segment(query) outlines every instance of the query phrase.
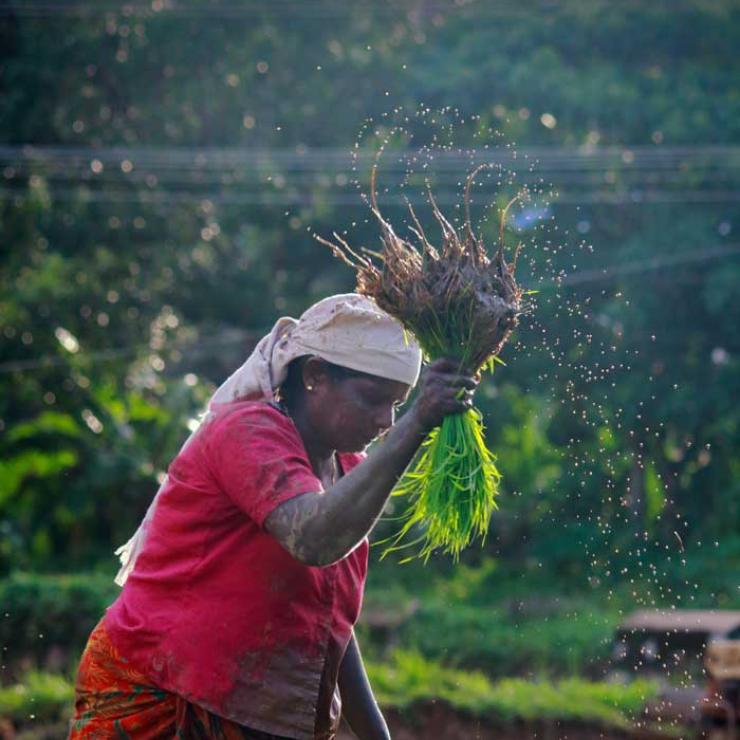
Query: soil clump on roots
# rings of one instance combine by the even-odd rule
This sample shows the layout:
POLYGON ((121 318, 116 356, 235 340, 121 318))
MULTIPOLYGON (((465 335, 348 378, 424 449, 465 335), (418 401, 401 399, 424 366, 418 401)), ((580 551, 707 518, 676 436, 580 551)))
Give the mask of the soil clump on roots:
POLYGON ((469 174, 465 189, 465 222, 461 235, 440 211, 429 187, 427 191, 433 214, 441 229, 442 241, 438 249, 430 242, 412 206, 408 205, 413 225, 409 228, 418 241, 418 246, 397 235, 378 209, 376 190, 376 168, 371 172, 371 209, 381 228, 382 252, 362 249, 358 252, 335 232, 335 243, 317 236, 319 241, 332 249, 333 253, 357 271, 357 291, 374 299, 378 306, 401 321, 405 327, 415 335, 427 357, 451 356, 460 361, 461 367, 474 373, 498 355, 517 322, 522 308, 522 291, 515 281, 514 273, 521 244, 517 246, 511 264, 507 264, 504 253, 504 225, 509 209, 520 196, 513 199, 502 212, 498 250, 490 259, 482 238, 474 233, 470 218, 470 188, 482 165, 469 174))

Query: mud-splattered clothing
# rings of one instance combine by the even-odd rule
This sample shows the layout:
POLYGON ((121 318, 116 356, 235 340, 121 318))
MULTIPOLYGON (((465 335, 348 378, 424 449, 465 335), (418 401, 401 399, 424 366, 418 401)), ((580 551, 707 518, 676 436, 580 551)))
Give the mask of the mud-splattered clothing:
MULTIPOLYGON (((314 475, 297 429, 286 415, 264 402, 235 402, 217 413, 173 461, 143 550, 121 594, 103 620, 113 644, 135 669, 142 672, 153 684, 225 718, 254 729, 298 740, 331 739, 339 721, 340 707, 336 684, 338 669, 360 609, 367 566, 368 546, 366 540, 340 562, 323 568, 305 566, 297 561, 262 527, 267 516, 276 506, 302 493, 323 490, 320 480, 314 475)), ((339 461, 345 473, 361 461, 362 455, 342 454, 339 461)))
POLYGON ((113 647, 102 622, 91 634, 81 660, 76 683, 75 713, 70 723, 69 740, 110 740, 114 738, 144 740, 286 740, 277 736, 248 729, 216 715, 176 695, 149 684, 147 677, 134 669, 113 647))

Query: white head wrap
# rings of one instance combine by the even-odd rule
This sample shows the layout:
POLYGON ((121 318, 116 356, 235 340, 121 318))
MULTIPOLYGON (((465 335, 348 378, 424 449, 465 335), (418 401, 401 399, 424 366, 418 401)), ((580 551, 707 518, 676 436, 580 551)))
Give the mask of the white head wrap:
MULTIPOLYGON (((340 366, 412 385, 418 380, 421 363, 421 351, 413 337, 405 332, 400 323, 378 308, 373 301, 359 294, 340 294, 323 299, 306 310, 299 320, 288 317, 280 318, 269 333, 260 340, 246 362, 219 387, 209 401, 204 419, 219 406, 239 400, 274 400, 274 392, 286 379, 289 362, 304 355, 316 356, 340 366)), ((143 547, 159 496, 167 483, 166 477, 134 536, 116 551, 122 565, 115 579, 118 585, 123 586, 143 547)), ((182 449, 191 441, 191 434, 182 449)))

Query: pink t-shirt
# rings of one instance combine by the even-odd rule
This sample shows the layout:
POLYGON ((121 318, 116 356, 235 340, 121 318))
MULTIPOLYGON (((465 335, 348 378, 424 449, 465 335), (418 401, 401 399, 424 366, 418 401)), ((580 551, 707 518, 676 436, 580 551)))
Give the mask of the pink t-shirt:
MULTIPOLYGON (((298 495, 323 490, 320 480, 314 475, 300 437, 290 418, 265 402, 238 402, 228 405, 203 426, 172 463, 142 552, 121 594, 105 615, 105 626, 116 649, 156 685, 248 727, 297 740, 330 737, 338 722, 339 704, 336 683, 338 670, 361 606, 368 556, 367 540, 341 561, 323 568, 306 566, 297 561, 262 527, 266 518, 278 505, 298 495)), ((363 459, 362 454, 342 454, 339 461, 345 474, 363 459)))

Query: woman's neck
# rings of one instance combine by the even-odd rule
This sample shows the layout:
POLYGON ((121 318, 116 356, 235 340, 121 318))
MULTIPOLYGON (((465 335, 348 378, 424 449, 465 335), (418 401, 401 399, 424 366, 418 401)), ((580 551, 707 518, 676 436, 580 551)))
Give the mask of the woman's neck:
POLYGON ((298 403, 289 408, 288 412, 300 435, 305 449, 312 467, 317 474, 323 475, 333 470, 335 450, 328 447, 321 442, 310 420, 303 404, 298 403))

